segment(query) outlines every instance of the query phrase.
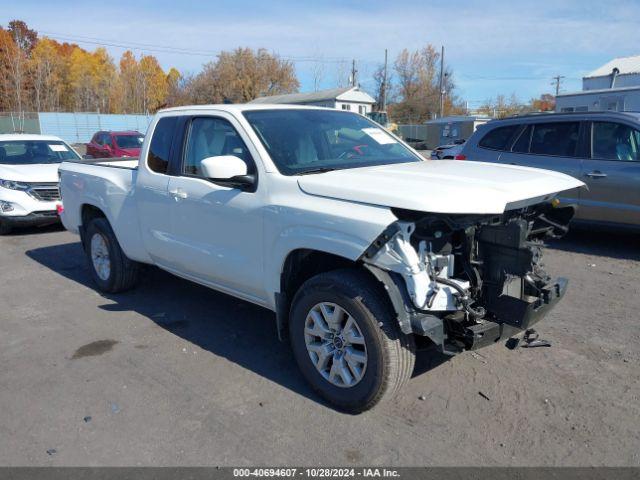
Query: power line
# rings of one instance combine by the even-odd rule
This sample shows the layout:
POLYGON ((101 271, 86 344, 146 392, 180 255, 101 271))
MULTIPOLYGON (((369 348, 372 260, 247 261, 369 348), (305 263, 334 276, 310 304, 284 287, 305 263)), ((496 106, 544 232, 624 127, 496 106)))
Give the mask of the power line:
MULTIPOLYGON (((546 76, 475 76, 463 74, 456 75, 462 79, 469 80, 478 80, 497 81, 501 80, 514 81, 530 81, 545 80, 549 78, 546 76)), ((563 76, 562 78, 573 80, 581 80, 581 77, 567 77, 563 76)))
MULTIPOLYGON (((212 57, 219 55, 222 51, 214 51, 198 50, 160 45, 134 42, 119 42, 113 40, 82 36, 61 34, 53 32, 39 32, 44 35, 57 40, 84 43, 101 46, 109 46, 113 47, 145 51, 186 55, 212 57)), ((318 58, 311 56, 303 56, 277 55, 283 59, 298 62, 335 63, 347 63, 349 59, 340 57, 318 58)), ((369 62, 373 63, 373 61, 364 61, 369 62)))

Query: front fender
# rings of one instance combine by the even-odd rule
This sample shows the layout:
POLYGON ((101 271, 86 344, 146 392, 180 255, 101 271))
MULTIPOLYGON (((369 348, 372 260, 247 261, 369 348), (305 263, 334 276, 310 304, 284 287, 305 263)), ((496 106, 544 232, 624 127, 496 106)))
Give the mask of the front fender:
MULTIPOLYGON (((306 226, 296 226, 284 229, 274 240, 270 250, 266 256, 265 274, 266 291, 280 293, 281 276, 285 262, 291 252, 302 249, 314 250, 342 257, 355 262, 383 229, 369 232, 365 237, 320 227, 306 226)), ((275 297, 270 299, 275 310, 275 297)))

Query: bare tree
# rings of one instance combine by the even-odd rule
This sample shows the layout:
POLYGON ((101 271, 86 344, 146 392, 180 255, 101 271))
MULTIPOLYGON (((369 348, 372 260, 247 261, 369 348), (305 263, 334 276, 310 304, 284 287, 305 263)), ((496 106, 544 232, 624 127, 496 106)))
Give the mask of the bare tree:
POLYGON ((345 60, 341 60, 337 62, 335 70, 335 85, 339 88, 343 88, 349 86, 350 72, 351 67, 345 60))
MULTIPOLYGON (((439 110, 440 90, 439 84, 440 70, 440 53, 430 44, 421 49, 411 52, 405 49, 398 55, 394 64, 397 87, 397 100, 389 109, 393 117, 397 121, 405 123, 420 123, 429 119, 439 110)), ((444 83, 443 88, 445 92, 445 114, 463 110, 455 93, 455 86, 451 70, 445 64, 443 73, 444 83)))
POLYGON ((312 74, 314 91, 319 91, 322 85, 324 79, 325 71, 325 66, 322 55, 318 55, 313 63, 311 72, 312 74))

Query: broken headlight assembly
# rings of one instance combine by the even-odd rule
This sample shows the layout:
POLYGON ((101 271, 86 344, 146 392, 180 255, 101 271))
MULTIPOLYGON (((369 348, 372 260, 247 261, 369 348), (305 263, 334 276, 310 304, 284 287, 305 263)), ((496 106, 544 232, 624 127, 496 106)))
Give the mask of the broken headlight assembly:
POLYGON ((361 261, 391 290, 397 289, 403 303, 403 311, 399 311, 399 299, 394 302, 402 330, 427 336, 444 347, 445 343, 455 350, 477 348, 528 328, 544 316, 565 292, 566 279, 553 280, 545 272, 541 263, 543 242, 548 237, 556 238, 565 234, 574 211, 572 206, 558 208, 557 202, 543 204, 506 212, 501 215, 450 215, 394 210, 398 220, 383 232, 364 253, 361 261))

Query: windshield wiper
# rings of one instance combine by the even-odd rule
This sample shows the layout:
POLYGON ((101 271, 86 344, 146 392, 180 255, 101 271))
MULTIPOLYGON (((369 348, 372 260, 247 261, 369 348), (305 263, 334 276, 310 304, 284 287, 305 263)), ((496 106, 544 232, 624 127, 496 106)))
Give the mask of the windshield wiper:
POLYGON ((324 173, 337 170, 336 168, 328 167, 320 167, 318 168, 310 169, 302 171, 297 173, 297 175, 303 175, 320 173, 324 173))

